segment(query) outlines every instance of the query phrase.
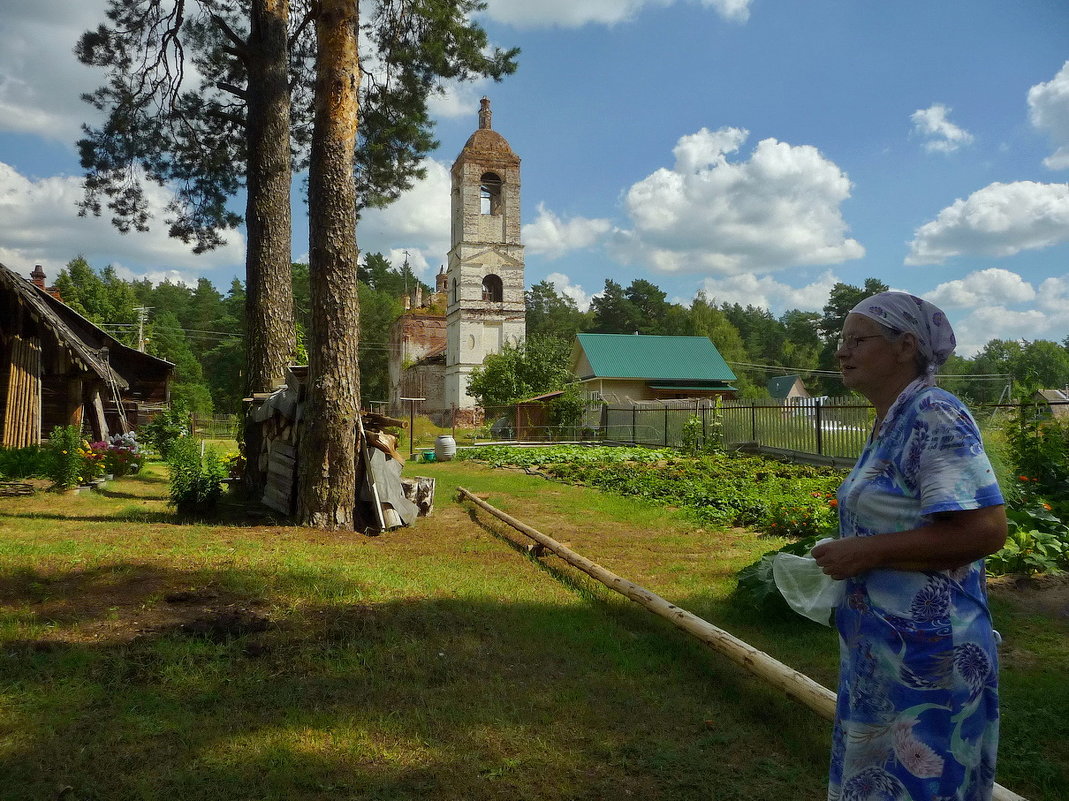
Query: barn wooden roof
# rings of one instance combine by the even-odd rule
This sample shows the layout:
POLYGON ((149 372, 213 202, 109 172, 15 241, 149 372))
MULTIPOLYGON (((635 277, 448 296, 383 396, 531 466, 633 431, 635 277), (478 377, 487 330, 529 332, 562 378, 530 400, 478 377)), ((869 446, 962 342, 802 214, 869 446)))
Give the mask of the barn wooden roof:
POLYGON ((66 349, 73 361, 83 369, 96 374, 105 382, 122 390, 130 389, 129 382, 109 364, 111 354, 136 354, 136 357, 170 367, 171 363, 132 349, 115 339, 71 308, 4 265, 0 263, 0 291, 12 293, 22 307, 45 330, 52 332, 58 345, 66 349), (86 341, 87 334, 103 345, 96 348, 86 341))

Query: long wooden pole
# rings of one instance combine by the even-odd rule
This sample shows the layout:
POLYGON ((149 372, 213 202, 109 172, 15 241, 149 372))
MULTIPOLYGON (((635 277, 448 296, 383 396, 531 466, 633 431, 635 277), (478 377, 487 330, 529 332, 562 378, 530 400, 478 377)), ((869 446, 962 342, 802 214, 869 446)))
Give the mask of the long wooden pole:
MULTIPOLYGON (((833 721, 835 716, 836 695, 830 690, 752 646, 642 587, 619 576, 573 551, 562 544, 494 507, 462 487, 458 487, 458 494, 534 540, 583 572, 687 632, 715 650, 786 693, 788 697, 805 705, 826 720, 833 721)), ((993 801, 1028 801, 1023 797, 995 783, 992 797, 993 801)))

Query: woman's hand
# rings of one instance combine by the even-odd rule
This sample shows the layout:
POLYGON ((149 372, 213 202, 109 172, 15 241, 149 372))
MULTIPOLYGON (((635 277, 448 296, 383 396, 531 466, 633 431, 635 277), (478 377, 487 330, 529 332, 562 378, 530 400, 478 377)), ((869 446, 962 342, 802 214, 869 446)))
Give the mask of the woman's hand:
POLYGON ((848 537, 827 542, 817 546, 812 550, 811 554, 824 573, 837 580, 842 580, 859 574, 877 566, 873 561, 871 537, 848 537))

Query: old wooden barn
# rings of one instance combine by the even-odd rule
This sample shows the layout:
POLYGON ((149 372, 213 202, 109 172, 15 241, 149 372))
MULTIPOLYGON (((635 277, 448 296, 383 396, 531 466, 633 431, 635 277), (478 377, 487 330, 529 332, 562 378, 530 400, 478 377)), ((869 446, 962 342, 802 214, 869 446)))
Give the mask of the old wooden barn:
POLYGON ((45 273, 38 265, 29 281, 0 263, 0 427, 3 447, 19 447, 39 443, 56 425, 83 425, 87 436, 101 440, 114 433, 130 431, 169 401, 169 385, 175 365, 124 345, 73 310, 45 287, 45 273))

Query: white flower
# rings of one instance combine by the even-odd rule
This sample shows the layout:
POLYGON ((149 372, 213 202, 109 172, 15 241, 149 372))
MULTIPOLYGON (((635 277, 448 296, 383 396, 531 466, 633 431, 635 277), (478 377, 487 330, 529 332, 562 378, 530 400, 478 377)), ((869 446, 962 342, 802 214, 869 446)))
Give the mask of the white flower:
POLYGON ((944 763, 943 758, 927 745, 913 736, 912 729, 918 720, 914 719, 910 721, 902 721, 894 725, 894 751, 896 756, 901 763, 910 773, 919 778, 937 778, 942 775, 944 763))

